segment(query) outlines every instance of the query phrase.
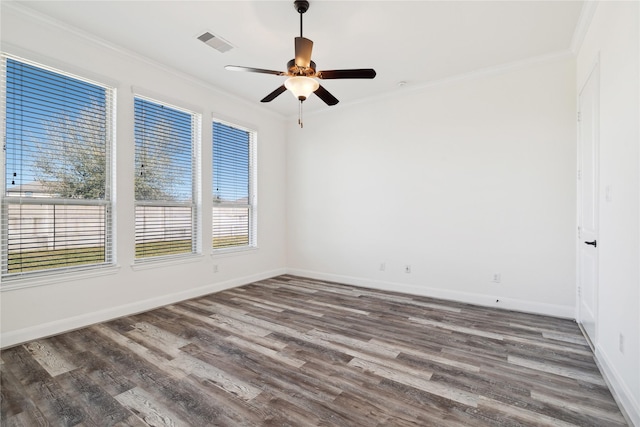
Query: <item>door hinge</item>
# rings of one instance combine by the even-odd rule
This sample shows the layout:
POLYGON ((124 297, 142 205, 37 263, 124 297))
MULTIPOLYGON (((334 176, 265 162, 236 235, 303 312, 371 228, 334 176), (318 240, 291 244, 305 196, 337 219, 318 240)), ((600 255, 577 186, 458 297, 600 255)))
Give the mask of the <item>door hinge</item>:
POLYGON ((581 112, 577 112, 577 121, 580 122, 581 120, 581 112))
POLYGON ((581 239, 581 227, 578 227, 577 229, 578 239, 581 239))
POLYGON ((582 177, 581 170, 578 170, 577 173, 577 179, 580 180, 581 180, 582 177))

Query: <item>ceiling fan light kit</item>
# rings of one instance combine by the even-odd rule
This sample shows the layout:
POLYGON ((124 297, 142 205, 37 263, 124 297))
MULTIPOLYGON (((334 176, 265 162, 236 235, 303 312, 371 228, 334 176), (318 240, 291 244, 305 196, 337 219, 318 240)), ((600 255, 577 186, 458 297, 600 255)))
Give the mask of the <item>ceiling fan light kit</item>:
POLYGON ((240 66, 228 65, 224 68, 233 71, 242 71, 290 77, 282 85, 261 100, 261 102, 270 102, 286 90, 290 90, 295 98, 299 100, 299 125, 303 128, 302 117, 302 104, 313 92, 330 107, 340 102, 315 79, 373 79, 376 75, 375 69, 354 69, 336 70, 316 71, 316 65, 311 59, 313 41, 303 37, 303 14, 309 9, 309 2, 305 0, 296 0, 293 5, 300 16, 300 37, 295 37, 294 41, 295 57, 288 62, 286 72, 240 66))
POLYGON ((295 98, 301 101, 301 102, 305 100, 309 97, 311 93, 315 92, 319 88, 319 83, 314 79, 309 77, 301 76, 295 76, 287 79, 284 84, 286 88, 292 92, 295 98))

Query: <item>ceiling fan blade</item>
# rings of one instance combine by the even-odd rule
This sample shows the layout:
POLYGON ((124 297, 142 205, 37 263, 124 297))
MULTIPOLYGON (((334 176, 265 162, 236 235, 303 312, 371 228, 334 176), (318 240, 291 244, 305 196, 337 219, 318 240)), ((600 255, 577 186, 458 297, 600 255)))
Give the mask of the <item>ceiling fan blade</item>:
POLYGON ((278 96, 287 90, 285 86, 283 84, 260 101, 264 103, 269 102, 273 100, 278 96))
POLYGON ((328 105, 331 106, 336 104, 340 101, 336 98, 321 85, 320 85, 316 91, 314 93, 322 100, 328 105))
POLYGON ((376 75, 375 69, 347 69, 345 70, 333 70, 319 71, 316 76, 321 79, 373 79, 376 75))
POLYGON ((304 67, 306 68, 310 66, 313 45, 313 41, 309 39, 302 37, 295 37, 295 64, 299 67, 304 67))
POLYGON ((263 69, 249 67, 230 65, 225 66, 226 71, 227 70, 235 71, 250 72, 268 74, 283 76, 287 75, 287 73, 279 71, 263 69))

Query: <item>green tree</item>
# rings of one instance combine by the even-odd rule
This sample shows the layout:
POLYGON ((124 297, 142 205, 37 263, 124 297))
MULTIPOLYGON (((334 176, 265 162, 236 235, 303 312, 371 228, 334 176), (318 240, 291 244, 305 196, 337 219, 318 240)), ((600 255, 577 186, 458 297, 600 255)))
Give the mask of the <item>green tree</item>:
POLYGON ((142 136, 140 140, 136 139, 135 169, 135 200, 177 200, 179 196, 177 176, 171 172, 172 163, 167 148, 172 140, 176 139, 175 133, 170 124, 163 120, 159 120, 147 134, 152 136, 150 141, 143 140, 148 135, 142 136))
POLYGON ((35 178, 43 184, 49 193, 64 198, 104 199, 106 192, 106 130, 104 122, 96 119, 97 114, 104 114, 103 109, 96 105, 81 110, 75 117, 69 114, 61 113, 56 114, 53 119, 46 120, 43 125, 46 138, 34 142, 37 150, 34 162, 35 178))
MULTIPOLYGON (((61 198, 88 199, 105 199, 107 190, 107 166, 111 164, 107 157, 107 131, 104 118, 104 109, 96 104, 82 110, 75 115, 60 113, 42 123, 46 138, 36 139, 34 145, 37 150, 33 163, 36 179, 43 184, 47 192, 61 198)), ((175 185, 170 175, 164 173, 172 160, 153 147, 140 154, 136 153, 136 165, 135 192, 137 200, 173 200, 172 191, 175 185)), ((163 129, 166 138, 171 138, 171 130, 163 129)), ((163 123, 159 127, 167 127, 163 123)))

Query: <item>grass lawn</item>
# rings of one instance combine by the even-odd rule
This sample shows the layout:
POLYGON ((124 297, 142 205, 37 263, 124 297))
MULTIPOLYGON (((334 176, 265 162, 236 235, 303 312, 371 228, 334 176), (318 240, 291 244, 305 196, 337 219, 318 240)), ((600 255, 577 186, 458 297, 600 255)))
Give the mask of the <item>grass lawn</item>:
POLYGON ((140 243, 136 244, 136 259, 158 256, 173 255, 175 254, 192 253, 192 240, 173 240, 171 241, 160 241, 140 243))
POLYGON ((87 248, 81 248, 39 251, 9 252, 8 257, 8 274, 57 268, 90 264, 99 264, 105 261, 104 247, 91 247, 87 248))
MULTIPOLYGON (((105 263, 104 247, 94 247, 40 251, 8 252, 8 274, 75 266, 105 263)), ((141 258, 188 253, 192 251, 192 240, 175 240, 173 241, 159 241, 136 244, 136 258, 141 258)), ((226 236, 214 238, 212 242, 214 250, 240 246, 247 246, 249 241, 248 236, 226 236)))
POLYGON ((213 249, 219 249, 240 246, 247 246, 249 243, 248 235, 240 235, 236 236, 231 236, 213 237, 213 249))

